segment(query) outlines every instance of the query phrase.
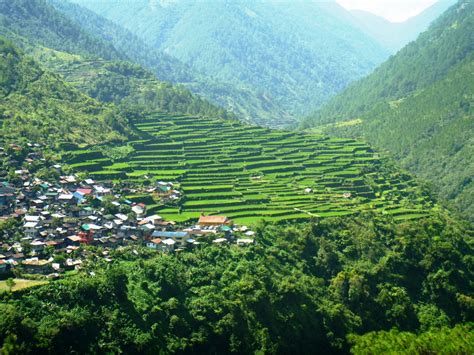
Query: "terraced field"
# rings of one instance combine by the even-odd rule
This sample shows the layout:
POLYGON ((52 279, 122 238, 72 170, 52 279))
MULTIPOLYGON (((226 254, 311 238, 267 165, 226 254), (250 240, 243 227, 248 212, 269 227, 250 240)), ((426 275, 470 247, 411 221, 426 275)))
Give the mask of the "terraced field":
POLYGON ((177 207, 154 206, 155 211, 166 218, 178 221, 184 221, 196 218, 203 212, 209 214, 224 214, 240 223, 251 223, 260 219, 272 221, 307 219, 314 216, 324 217, 346 215, 365 210, 375 210, 392 215, 398 219, 418 218, 424 216, 430 202, 420 194, 415 182, 408 176, 388 170, 365 143, 349 139, 338 139, 317 135, 272 130, 231 121, 161 114, 157 113, 132 123, 143 138, 130 143, 134 148, 134 153, 121 161, 112 162, 97 151, 73 151, 71 163, 74 168, 87 171, 97 179, 126 179, 138 181, 147 174, 157 180, 178 181, 186 196, 177 207))

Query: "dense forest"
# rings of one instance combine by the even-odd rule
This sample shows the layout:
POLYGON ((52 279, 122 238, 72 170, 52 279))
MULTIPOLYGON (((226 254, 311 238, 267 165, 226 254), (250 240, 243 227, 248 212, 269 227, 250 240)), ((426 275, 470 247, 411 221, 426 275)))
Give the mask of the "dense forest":
POLYGON ((473 56, 474 2, 461 0, 457 5, 448 10, 430 29, 381 66, 370 76, 354 84, 317 113, 303 122, 303 127, 317 126, 322 130, 335 135, 362 136, 378 148, 387 150, 395 156, 403 166, 432 183, 442 199, 449 201, 456 210, 472 220, 474 213, 473 207, 474 185, 472 178, 474 171, 470 161, 474 153, 474 143, 472 139, 474 132, 473 107, 474 84, 473 75, 473 56))
POLYGON ((474 348, 471 325, 452 326, 474 320, 473 292, 474 266, 472 237, 462 225, 443 215, 438 215, 421 221, 396 224, 389 219, 371 215, 362 215, 358 217, 328 219, 297 226, 258 225, 256 237, 257 244, 248 248, 214 246, 204 238, 199 249, 177 255, 158 255, 141 250, 138 256, 129 250, 114 252, 112 264, 90 260, 84 272, 22 293, 4 294, 1 305, 0 342, 4 353, 124 352, 143 353, 254 353, 303 353, 316 348, 322 353, 347 352, 353 342, 355 352, 370 353, 365 345, 377 352, 394 344, 401 349, 442 351, 448 349, 453 353, 471 352, 474 348), (437 342, 426 342, 429 334, 443 334, 437 342), (372 331, 386 331, 358 337, 354 336, 372 331), (450 348, 441 339, 449 339, 450 348))

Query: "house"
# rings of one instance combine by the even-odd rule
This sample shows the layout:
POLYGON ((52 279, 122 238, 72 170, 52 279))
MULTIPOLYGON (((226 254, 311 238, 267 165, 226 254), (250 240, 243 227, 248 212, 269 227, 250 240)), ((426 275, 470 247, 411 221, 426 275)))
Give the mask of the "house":
POLYGON ((21 262, 25 272, 29 274, 47 274, 53 271, 51 261, 47 260, 44 260, 36 258, 31 258, 33 259, 28 259, 21 262))
POLYGON ((82 264, 82 260, 78 259, 74 259, 68 258, 64 264, 65 269, 67 270, 80 269, 80 268, 82 264))
POLYGON ((115 215, 115 217, 123 222, 127 221, 128 220, 128 216, 124 214, 120 213, 119 213, 115 215))
POLYGON ((68 246, 80 246, 81 242, 82 242, 82 238, 79 236, 70 236, 65 239, 65 244, 68 246))
POLYGON ((38 228, 38 223, 36 222, 26 222, 23 227, 24 229, 24 233, 27 237, 31 237, 32 238, 36 236, 38 232, 37 226, 38 228))
POLYGON ((145 213, 146 212, 146 208, 145 204, 141 203, 138 204, 132 207, 132 212, 134 212, 137 216, 138 218, 142 217, 145 213))
POLYGON ((7 187, 4 183, 0 184, 0 211, 10 209, 15 200, 16 200, 15 189, 8 186, 7 187))
POLYGON ((38 223, 41 219, 41 217, 40 216, 30 215, 25 215, 24 220, 26 222, 34 222, 38 223))
POLYGON ((70 204, 74 204, 75 202, 74 196, 73 194, 65 193, 61 193, 63 194, 59 194, 57 198, 59 202, 64 203, 70 204))
POLYGON ((56 250, 60 249, 62 246, 64 242, 64 240, 50 240, 45 242, 46 246, 51 247, 52 247, 56 250))
POLYGON ((15 262, 18 262, 24 259, 25 257, 23 253, 15 253, 17 254, 12 254, 9 259, 15 262))
POLYGON ((174 248, 176 243, 173 239, 167 239, 162 241, 163 245, 164 244, 167 251, 171 251, 175 249, 174 248))
POLYGON ((227 225, 231 225, 233 221, 229 220, 226 216, 209 216, 201 215, 198 222, 198 225, 203 226, 214 226, 227 225))
POLYGON ((229 241, 225 238, 218 238, 212 241, 212 242, 216 244, 223 244, 228 242, 229 241))
POLYGON ((30 245, 33 252, 39 253, 43 251, 46 245, 45 243, 39 240, 36 240, 30 243, 30 245))
POLYGON ((169 239, 173 240, 176 243, 180 245, 178 246, 184 246, 186 240, 188 236, 188 232, 178 232, 158 231, 154 231, 152 234, 152 238, 169 239))
POLYGON ((158 238, 153 238, 155 239, 149 240, 146 244, 146 246, 151 249, 158 250, 162 250, 166 249, 166 245, 162 243, 162 239, 158 238))

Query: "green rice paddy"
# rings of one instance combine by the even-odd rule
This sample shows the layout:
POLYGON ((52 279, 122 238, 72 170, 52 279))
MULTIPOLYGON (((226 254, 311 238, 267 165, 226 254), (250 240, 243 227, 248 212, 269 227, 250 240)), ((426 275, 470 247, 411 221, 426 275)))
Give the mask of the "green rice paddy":
POLYGON ((182 221, 194 220, 203 212, 209 214, 224 214, 240 223, 252 223, 261 219, 271 221, 302 220, 314 217, 326 217, 347 215, 370 210, 392 215, 399 220, 425 217, 430 202, 420 194, 416 184, 409 176, 391 171, 385 167, 367 144, 356 140, 331 138, 314 134, 272 130, 231 121, 157 113, 133 122, 136 129, 142 135, 141 139, 130 143, 135 151, 127 158, 117 162, 110 161, 98 151, 73 151, 71 165, 79 171, 88 171, 95 179, 117 179, 138 181, 146 176, 161 180, 178 182, 185 196, 179 207, 155 205, 154 210, 167 219, 182 221))

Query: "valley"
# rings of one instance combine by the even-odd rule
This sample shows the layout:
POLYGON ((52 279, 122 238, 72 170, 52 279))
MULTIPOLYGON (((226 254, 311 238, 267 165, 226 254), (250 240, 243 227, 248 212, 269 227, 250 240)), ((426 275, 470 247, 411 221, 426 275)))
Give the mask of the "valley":
MULTIPOLYGON (((473 0, 440 0, 417 16, 397 25, 369 13, 345 10, 337 1, 217 0, 0 0, 0 354, 350 354, 474 354, 473 132, 474 12, 473 0)), ((387 7, 398 10, 399 2, 387 2, 387 7)))

